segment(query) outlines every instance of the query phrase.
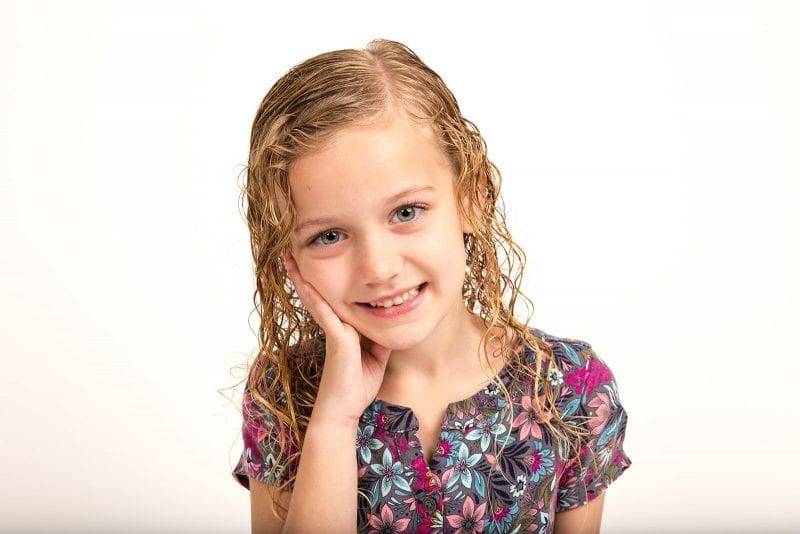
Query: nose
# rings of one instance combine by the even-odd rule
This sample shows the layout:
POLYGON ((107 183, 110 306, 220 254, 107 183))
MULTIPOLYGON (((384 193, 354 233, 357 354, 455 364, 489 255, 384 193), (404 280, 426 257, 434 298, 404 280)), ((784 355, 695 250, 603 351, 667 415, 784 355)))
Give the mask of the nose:
POLYGON ((382 284, 390 280, 402 271, 404 261, 401 246, 398 241, 386 236, 386 233, 374 233, 363 238, 356 250, 358 269, 363 281, 372 284, 382 284))

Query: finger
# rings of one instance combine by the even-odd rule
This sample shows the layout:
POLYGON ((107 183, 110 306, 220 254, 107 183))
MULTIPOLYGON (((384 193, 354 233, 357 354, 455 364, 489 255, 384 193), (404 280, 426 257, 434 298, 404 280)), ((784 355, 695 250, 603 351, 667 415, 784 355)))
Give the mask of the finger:
POLYGON ((303 296, 305 297, 304 303, 317 321, 329 335, 334 335, 334 333, 341 329, 341 322, 339 318, 327 302, 311 284, 307 282, 301 282, 303 296))
POLYGON ((298 287, 302 281, 302 277, 299 272, 297 268, 296 263, 293 258, 289 255, 283 254, 283 261, 284 267, 290 280, 295 287, 298 287))
POLYGON ((284 253, 284 262, 291 280, 303 304, 311 313, 314 318, 329 335, 341 328, 341 321, 327 302, 312 285, 304 280, 291 253, 284 253))

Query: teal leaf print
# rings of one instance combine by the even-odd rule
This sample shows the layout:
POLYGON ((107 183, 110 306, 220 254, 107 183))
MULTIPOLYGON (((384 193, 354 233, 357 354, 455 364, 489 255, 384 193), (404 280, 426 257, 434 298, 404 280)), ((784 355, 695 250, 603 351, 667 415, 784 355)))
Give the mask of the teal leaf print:
POLYGON ((605 446, 608 441, 617 433, 617 429, 619 424, 619 419, 615 419, 609 422, 601 433, 597 440, 597 446, 601 447, 605 446))
POLYGON ((564 407, 562 413, 562 417, 569 416, 577 413, 578 409, 580 405, 581 399, 580 397, 576 397, 569 401, 564 407))
POLYGON ((557 342, 563 349, 567 357, 574 367, 582 367, 583 363, 578 353, 574 349, 573 347, 566 343, 562 342, 557 342))

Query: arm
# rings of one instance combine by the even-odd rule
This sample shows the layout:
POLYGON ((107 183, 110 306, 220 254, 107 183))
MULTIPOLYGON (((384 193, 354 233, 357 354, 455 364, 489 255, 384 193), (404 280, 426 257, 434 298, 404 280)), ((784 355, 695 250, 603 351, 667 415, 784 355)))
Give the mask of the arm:
POLYGON ((285 525, 282 532, 289 534, 301 534, 321 532, 355 532, 357 525, 357 463, 355 451, 355 441, 357 422, 348 423, 329 419, 316 419, 312 412, 303 445, 285 525))
MULTIPOLYGON (((251 530, 252 534, 279 534, 282 532, 284 525, 283 521, 272 512, 272 494, 277 490, 275 486, 260 481, 249 476, 249 481, 251 512, 251 530)), ((279 492, 279 502, 288 510, 291 500, 291 492, 287 491, 279 492)))
POLYGON ((604 502, 605 490, 595 498, 583 505, 573 509, 561 512, 555 513, 554 530, 554 534, 599 534, 601 523, 604 502))

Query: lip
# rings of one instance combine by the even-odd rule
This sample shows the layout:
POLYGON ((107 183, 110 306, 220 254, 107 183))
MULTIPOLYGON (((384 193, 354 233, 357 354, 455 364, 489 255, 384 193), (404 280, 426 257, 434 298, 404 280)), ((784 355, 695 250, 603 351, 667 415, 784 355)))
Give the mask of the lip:
POLYGON ((390 299, 394 299, 396 297, 401 296, 405 293, 421 286, 424 282, 423 283, 408 287, 408 288, 400 290, 388 295, 385 295, 379 298, 373 299, 369 301, 365 302, 358 302, 358 304, 365 304, 369 305, 369 302, 378 302, 390 299))
POLYGON ((423 299, 427 294, 427 289, 429 284, 426 281, 422 286, 417 295, 411 298, 399 305, 386 308, 379 306, 373 307, 368 304, 358 304, 359 307, 364 309, 364 311, 374 317, 381 318, 391 318, 407 314, 419 307, 423 299))

